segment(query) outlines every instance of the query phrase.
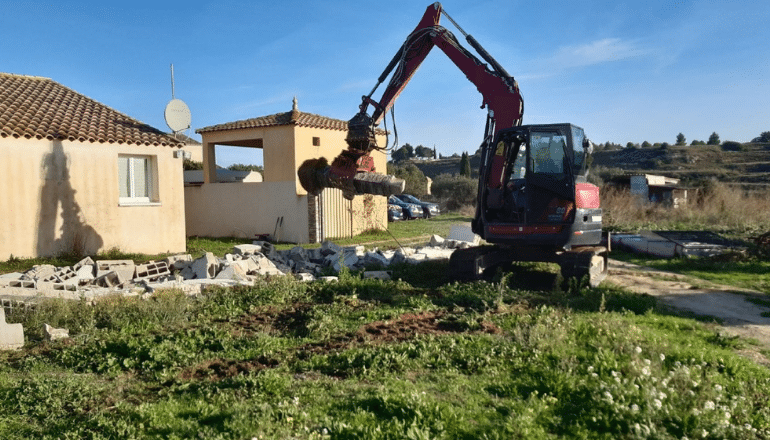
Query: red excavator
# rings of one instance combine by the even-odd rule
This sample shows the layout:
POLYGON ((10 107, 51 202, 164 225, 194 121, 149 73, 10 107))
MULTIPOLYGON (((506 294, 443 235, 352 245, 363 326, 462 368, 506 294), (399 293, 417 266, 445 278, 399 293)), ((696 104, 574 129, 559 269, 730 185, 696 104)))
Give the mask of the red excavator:
POLYGON ((565 278, 587 276, 590 286, 597 286, 606 277, 609 240, 602 244, 602 214, 598 187, 587 182, 588 158, 593 147, 581 128, 569 123, 522 125, 523 103, 517 82, 473 37, 465 33, 437 2, 429 6, 421 20, 388 65, 369 94, 363 97, 359 112, 349 121, 348 146, 330 165, 325 158, 307 160, 298 171, 300 182, 309 194, 317 194, 327 187, 340 188, 347 199, 359 194, 388 195, 402 193, 404 180, 375 172, 370 152, 386 148, 376 144, 375 130, 434 45, 439 47, 479 90, 488 113, 481 153, 477 207, 471 229, 489 244, 455 251, 450 260, 450 274, 457 280, 472 280, 512 261, 541 261, 558 263, 565 278), (454 35, 439 23, 442 14, 455 25, 481 59, 462 46, 454 35), (390 80, 381 98, 375 101, 371 96, 390 75, 390 80), (371 117, 366 111, 370 105, 373 109, 371 117))

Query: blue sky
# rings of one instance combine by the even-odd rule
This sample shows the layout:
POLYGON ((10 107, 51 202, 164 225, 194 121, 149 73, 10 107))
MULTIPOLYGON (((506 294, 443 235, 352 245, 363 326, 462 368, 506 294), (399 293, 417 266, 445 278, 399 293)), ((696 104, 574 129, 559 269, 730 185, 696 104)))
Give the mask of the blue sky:
MULTIPOLYGON (((196 128, 291 110, 291 100, 296 95, 301 111, 347 120, 357 112, 361 96, 367 94, 388 62, 431 3, 410 1, 329 0, 323 2, 281 1, 93 2, 9 1, 0 15, 0 71, 47 77, 159 129, 168 130, 162 112, 171 98, 170 64, 174 65, 175 95, 191 108, 193 129, 186 133, 198 139, 196 128)), ((593 142, 674 142, 679 132, 688 140, 705 140, 716 131, 722 140, 748 141, 770 128, 770 8, 765 1, 547 1, 442 1, 445 10, 518 80, 525 103, 524 123, 571 122, 584 128, 593 142)), ((478 92, 438 49, 434 49, 396 103, 395 112, 400 143, 430 146, 445 155, 478 149, 486 118, 478 92)), ((223 149, 218 155, 218 164, 261 163, 261 157, 249 151, 223 149)), ((445 18, 441 24, 460 35, 445 18)))

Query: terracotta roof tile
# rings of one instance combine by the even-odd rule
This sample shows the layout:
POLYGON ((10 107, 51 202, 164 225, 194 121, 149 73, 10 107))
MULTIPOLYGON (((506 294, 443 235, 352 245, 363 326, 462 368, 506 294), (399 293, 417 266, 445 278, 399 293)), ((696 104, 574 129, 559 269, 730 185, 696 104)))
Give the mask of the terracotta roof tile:
POLYGON ((181 142, 148 125, 123 114, 105 105, 72 90, 47 78, 0 73, 0 137, 31 138, 52 140, 56 139, 97 143, 107 143, 180 146, 181 142))
MULTIPOLYGON (((196 130, 196 133, 201 133, 242 129, 267 127, 289 125, 336 130, 347 131, 349 122, 341 120, 304 112, 295 110, 287 112, 221 124, 206 127, 196 130)), ((382 129, 377 129, 378 133, 385 133, 382 129)))

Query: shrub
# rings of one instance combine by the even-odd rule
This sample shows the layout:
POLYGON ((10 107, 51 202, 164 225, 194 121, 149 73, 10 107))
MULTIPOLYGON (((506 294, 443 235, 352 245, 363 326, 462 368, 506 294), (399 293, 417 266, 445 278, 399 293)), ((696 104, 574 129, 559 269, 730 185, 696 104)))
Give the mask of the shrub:
POLYGON ((741 143, 733 141, 726 141, 721 144, 722 149, 725 151, 742 151, 743 147, 741 143))
POLYGON ((427 192, 427 178, 423 172, 415 165, 411 163, 408 163, 404 165, 396 165, 388 164, 388 173, 405 180, 406 184, 405 185, 404 193, 413 195, 419 198, 423 197, 427 192))
POLYGON ((478 180, 459 175, 441 174, 434 179, 432 186, 432 193, 442 204, 447 210, 457 210, 464 206, 471 205, 475 205, 477 196, 478 180))

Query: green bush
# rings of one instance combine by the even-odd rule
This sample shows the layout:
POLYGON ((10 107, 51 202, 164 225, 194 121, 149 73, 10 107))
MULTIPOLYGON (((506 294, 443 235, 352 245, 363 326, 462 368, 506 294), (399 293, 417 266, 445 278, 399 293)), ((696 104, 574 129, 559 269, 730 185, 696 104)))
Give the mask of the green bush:
POLYGON ((434 179, 431 189, 432 194, 437 199, 449 210, 456 210, 464 206, 475 205, 477 196, 478 180, 467 177, 458 175, 442 174, 434 179))

